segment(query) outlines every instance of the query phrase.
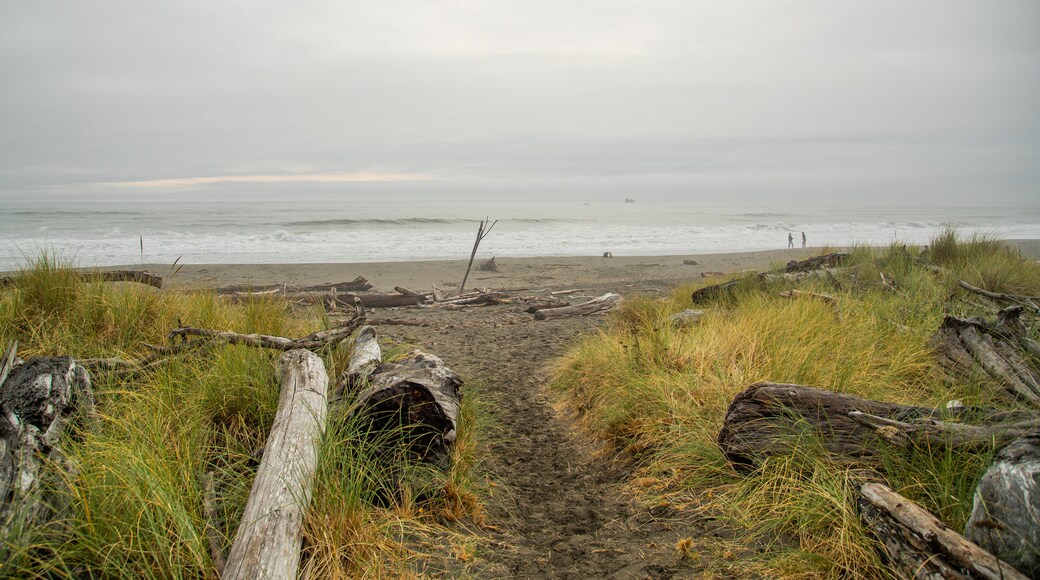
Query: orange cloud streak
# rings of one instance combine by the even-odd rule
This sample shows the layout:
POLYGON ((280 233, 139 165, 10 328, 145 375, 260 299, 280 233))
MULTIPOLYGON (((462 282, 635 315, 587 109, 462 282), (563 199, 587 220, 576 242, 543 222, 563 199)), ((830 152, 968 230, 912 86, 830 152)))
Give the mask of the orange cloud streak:
POLYGON ((132 187, 152 187, 156 188, 173 187, 183 187, 212 184, 227 183, 277 183, 300 182, 325 183, 352 182, 418 181, 431 179, 429 176, 416 174, 376 173, 358 172, 356 173, 307 174, 277 174, 255 175, 211 176, 106 183, 102 185, 132 187))

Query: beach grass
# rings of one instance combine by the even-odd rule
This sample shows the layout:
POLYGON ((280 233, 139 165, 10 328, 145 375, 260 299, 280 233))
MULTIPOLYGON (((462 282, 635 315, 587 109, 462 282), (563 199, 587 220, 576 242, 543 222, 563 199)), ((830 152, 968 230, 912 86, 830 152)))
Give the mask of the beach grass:
MULTIPOLYGON (((129 376, 103 371, 92 373, 92 387, 98 402, 96 418, 81 417, 59 444, 72 469, 52 469, 44 479, 56 499, 57 520, 12 538, 0 574, 5 577, 89 577, 154 578, 215 576, 209 538, 215 535, 226 548, 234 536, 256 469, 255 451, 262 448, 278 403, 277 351, 222 345, 171 358, 157 368, 129 376)), ((453 466, 443 471, 419 464, 350 420, 334 417, 323 440, 312 506, 305 523, 303 566, 314 577, 347 578, 409 575, 424 538, 458 536, 443 524, 456 520, 480 521, 477 421, 480 396, 464 396, 453 466)), ((146 345, 165 345, 167 331, 182 325, 296 337, 327 327, 330 319, 320 306, 298 311, 279 298, 258 295, 233 304, 209 292, 160 291, 138 284, 90 282, 77 275, 66 261, 46 253, 24 268, 17 284, 0 291, 0 345, 18 341, 20 356, 120 357, 131 361, 150 352, 146 345)), ((348 364, 349 343, 320 350, 332 382, 348 364)), ((390 348, 385 357, 399 356, 404 348, 390 348)))
MULTIPOLYGON (((741 558, 721 574, 857 578, 889 577, 873 540, 860 523, 855 506, 856 474, 847 466, 828 461, 818 441, 799 439, 791 456, 770 458, 749 475, 738 475, 728 463, 716 441, 727 408, 736 394, 757 381, 806 384, 877 400, 936 407, 955 399, 969 406, 1014 408, 1019 405, 996 383, 984 376, 949 378, 936 365, 928 340, 947 313, 993 318, 997 309, 980 297, 956 291, 958 279, 993 292, 1040 295, 1040 268, 994 238, 977 235, 961 239, 951 230, 938 237, 927 249, 896 244, 886 248, 854 247, 848 264, 837 275, 841 290, 824 277, 802 281, 798 288, 836 296, 837 306, 811 297, 783 298, 778 295, 792 284, 782 279, 762 285, 742 285, 731 299, 708 306, 699 324, 675 327, 668 317, 688 307, 694 286, 680 287, 663 299, 644 296, 628 299, 601 332, 585 337, 554 365, 553 385, 578 412, 585 427, 634 459, 639 469, 630 486, 649 504, 665 502, 702 517, 722 520, 740 532, 744 545, 760 546, 760 552, 741 558), (881 273, 896 286, 886 287, 881 273), (927 268, 924 259, 941 269, 927 268)), ((992 450, 975 453, 915 449, 883 453, 883 474, 897 491, 925 506, 952 527, 962 529, 970 511, 975 483, 992 458, 992 450)))

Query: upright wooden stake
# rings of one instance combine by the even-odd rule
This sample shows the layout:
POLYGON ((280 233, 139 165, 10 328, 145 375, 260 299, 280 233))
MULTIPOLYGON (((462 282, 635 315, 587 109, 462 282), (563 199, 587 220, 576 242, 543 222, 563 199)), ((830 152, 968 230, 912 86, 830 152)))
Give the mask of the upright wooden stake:
POLYGON ((480 223, 475 241, 464 277, 459 290, 459 294, 462 294, 476 254, 479 245, 483 238, 486 237, 497 222, 496 220, 490 224, 485 231, 485 225, 491 220, 487 217, 485 220, 480 222, 480 223))

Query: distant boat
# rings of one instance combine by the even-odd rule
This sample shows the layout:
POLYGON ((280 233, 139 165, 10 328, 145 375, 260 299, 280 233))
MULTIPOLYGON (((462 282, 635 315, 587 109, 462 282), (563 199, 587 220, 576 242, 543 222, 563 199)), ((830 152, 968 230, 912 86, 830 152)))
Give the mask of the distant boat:
POLYGON ((635 200, 630 198, 625 198, 624 203, 635 203, 635 200))

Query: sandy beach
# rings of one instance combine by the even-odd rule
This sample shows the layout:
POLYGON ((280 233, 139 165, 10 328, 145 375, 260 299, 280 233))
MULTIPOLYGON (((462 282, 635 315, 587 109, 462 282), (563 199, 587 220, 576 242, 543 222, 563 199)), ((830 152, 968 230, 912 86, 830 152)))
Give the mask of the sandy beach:
MULTIPOLYGON (((468 289, 537 289, 584 288, 620 292, 663 290, 678 284, 694 282, 719 273, 728 274, 767 268, 821 253, 822 248, 798 248, 750 252, 647 256, 619 256, 608 258, 596 256, 496 258, 497 271, 478 270, 481 259, 475 262, 466 284, 468 289)), ((103 269, 144 269, 167 278, 167 287, 195 289, 216 288, 235 285, 260 286, 277 284, 300 285, 318 285, 349 281, 360 275, 368 280, 374 292, 392 292, 397 285, 417 290, 429 290, 433 284, 449 292, 457 289, 465 274, 468 259, 453 260, 354 263, 270 264, 183 264, 173 277, 169 264, 126 265, 103 269)), ((1040 240, 1007 240, 1017 247, 1027 259, 1040 259, 1040 240)))

